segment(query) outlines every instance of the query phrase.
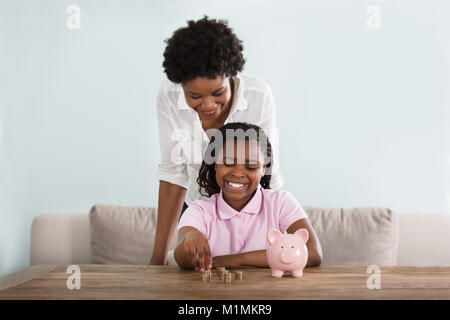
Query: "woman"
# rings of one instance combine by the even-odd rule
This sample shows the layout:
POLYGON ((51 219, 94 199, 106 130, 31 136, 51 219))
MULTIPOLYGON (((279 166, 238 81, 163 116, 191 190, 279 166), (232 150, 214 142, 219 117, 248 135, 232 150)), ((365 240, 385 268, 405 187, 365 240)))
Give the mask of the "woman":
MULTIPOLYGON (((169 246, 174 234, 180 214, 192 201, 202 198, 196 181, 203 158, 203 153, 214 130, 229 122, 248 122, 259 126, 267 132, 275 150, 277 150, 277 139, 275 125, 275 107, 270 86, 258 78, 240 73, 243 69, 245 62, 242 43, 224 21, 211 19, 206 16, 198 21, 188 21, 188 26, 178 29, 166 43, 163 66, 168 79, 163 82, 158 95, 157 106, 161 159, 158 171, 159 187, 157 227, 151 264, 166 264, 169 246)), ((280 189, 284 183, 278 168, 278 160, 274 159, 271 185, 273 189, 280 189)))

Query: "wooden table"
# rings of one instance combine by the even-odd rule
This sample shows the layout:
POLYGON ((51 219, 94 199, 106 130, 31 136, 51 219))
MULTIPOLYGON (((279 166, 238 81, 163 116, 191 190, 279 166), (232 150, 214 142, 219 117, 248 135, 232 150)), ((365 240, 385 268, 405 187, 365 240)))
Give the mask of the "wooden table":
POLYGON ((36 265, 0 279, 0 299, 50 299, 54 300, 65 299, 117 299, 212 300, 250 300, 333 299, 354 299, 358 300, 375 299, 441 299, 450 300, 450 267, 380 267, 380 289, 368 289, 367 281, 372 274, 367 272, 367 266, 327 266, 305 269, 303 277, 297 279, 287 275, 281 279, 271 277, 270 268, 243 268, 243 280, 234 279, 230 285, 219 280, 213 269, 211 282, 202 282, 199 272, 188 270, 181 270, 175 266, 148 266, 79 264, 81 289, 67 289, 67 278, 72 275, 66 272, 68 265, 36 265))

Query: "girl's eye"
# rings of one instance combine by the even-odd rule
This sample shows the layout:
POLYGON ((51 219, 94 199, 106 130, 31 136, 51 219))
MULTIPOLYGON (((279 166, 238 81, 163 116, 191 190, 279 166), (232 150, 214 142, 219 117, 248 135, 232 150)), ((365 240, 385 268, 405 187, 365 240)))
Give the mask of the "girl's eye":
POLYGON ((223 90, 222 92, 213 94, 213 96, 217 97, 222 95, 223 94, 223 90))
POLYGON ((281 248, 284 248, 282 245, 281 248))
POLYGON ((224 162, 224 165, 228 167, 235 165, 232 163, 228 163, 224 162))
POLYGON ((202 97, 198 96, 191 96, 193 95, 189 96, 193 99, 198 99, 202 97))
POLYGON ((247 167, 248 170, 255 170, 259 168, 256 167, 247 167))

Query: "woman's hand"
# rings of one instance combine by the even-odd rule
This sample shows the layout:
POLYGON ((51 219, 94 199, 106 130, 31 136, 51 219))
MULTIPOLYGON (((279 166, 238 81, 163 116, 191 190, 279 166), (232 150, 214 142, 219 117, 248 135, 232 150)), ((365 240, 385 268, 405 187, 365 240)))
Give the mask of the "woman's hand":
POLYGON ((212 262, 211 251, 208 239, 205 235, 197 230, 192 230, 185 234, 183 246, 186 253, 190 258, 193 265, 196 271, 204 271, 204 269, 212 269, 212 262))
POLYGON ((217 256, 212 259, 212 266, 215 267, 221 267, 236 268, 240 268, 243 264, 242 265, 242 260, 243 256, 245 253, 241 254, 235 254, 229 255, 217 256))

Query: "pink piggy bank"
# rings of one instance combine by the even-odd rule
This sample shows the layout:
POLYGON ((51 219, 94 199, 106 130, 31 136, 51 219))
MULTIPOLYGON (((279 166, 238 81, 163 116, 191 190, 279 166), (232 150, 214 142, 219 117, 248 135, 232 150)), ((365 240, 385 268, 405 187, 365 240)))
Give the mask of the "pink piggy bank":
POLYGON ((309 236, 308 230, 303 228, 298 230, 293 234, 282 234, 278 229, 270 229, 267 236, 269 244, 266 250, 267 261, 272 270, 272 276, 274 277, 281 278, 285 272, 291 272, 293 277, 301 277, 303 274, 303 270, 306 265, 308 256, 308 252, 306 244, 308 240, 309 236))

